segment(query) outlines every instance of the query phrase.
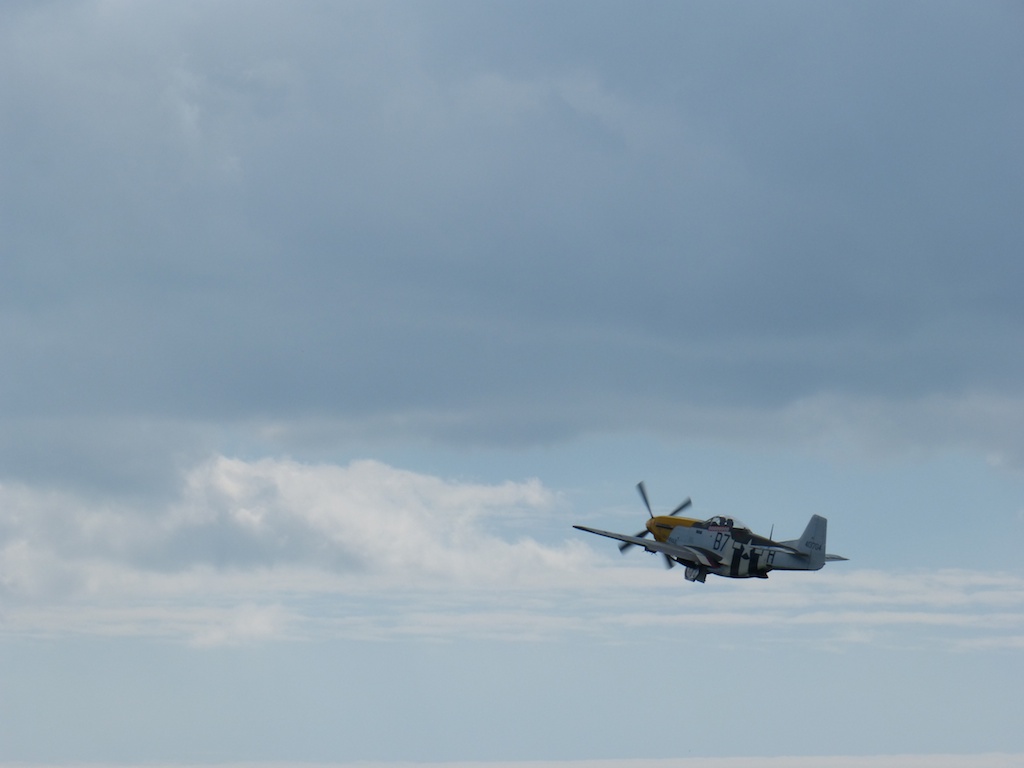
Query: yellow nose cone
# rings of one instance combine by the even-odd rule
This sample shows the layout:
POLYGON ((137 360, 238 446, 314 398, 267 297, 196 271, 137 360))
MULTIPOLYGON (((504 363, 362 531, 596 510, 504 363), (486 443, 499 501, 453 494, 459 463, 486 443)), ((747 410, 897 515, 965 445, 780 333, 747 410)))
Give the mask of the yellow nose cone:
POLYGON ((654 537, 658 541, 663 542, 667 541, 670 535, 675 528, 679 526, 691 526, 699 521, 690 518, 666 516, 660 516, 648 519, 646 523, 646 528, 654 537))
POLYGON ((672 528, 671 522, 672 518, 659 517, 649 518, 646 523, 646 527, 656 540, 661 542, 665 542, 671 532, 672 528))

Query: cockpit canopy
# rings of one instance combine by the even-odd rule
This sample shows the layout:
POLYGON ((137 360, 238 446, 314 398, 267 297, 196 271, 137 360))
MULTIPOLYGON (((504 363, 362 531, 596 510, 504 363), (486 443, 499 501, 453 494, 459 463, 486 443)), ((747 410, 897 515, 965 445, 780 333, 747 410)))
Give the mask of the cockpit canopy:
POLYGON ((743 522, 736 518, 727 516, 718 515, 708 519, 703 523, 704 527, 713 528, 740 529, 748 531, 751 530, 743 522))

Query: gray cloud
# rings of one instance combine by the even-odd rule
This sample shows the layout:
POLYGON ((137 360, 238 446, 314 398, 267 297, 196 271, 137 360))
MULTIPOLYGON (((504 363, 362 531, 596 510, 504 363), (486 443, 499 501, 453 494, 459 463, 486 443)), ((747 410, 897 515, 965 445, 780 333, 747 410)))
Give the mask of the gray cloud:
MULTIPOLYGON (((780 411, 819 395, 904 402, 1018 394, 1022 228, 1013 202, 1021 198, 1018 16, 1012 8, 942 6, 730 6, 497 5, 322 4, 305 7, 179 6, 58 3, 3 11, 2 223, 8 238, 0 273, 3 422, 75 418, 97 432, 116 422, 224 425, 277 420, 409 424, 435 436, 484 435, 491 441, 544 439, 628 424, 660 429, 667 413, 692 409, 780 411)), ((194 449, 192 428, 177 426, 162 441, 128 440, 161 459, 194 449)), ((58 435, 39 451, 66 452, 58 435)))

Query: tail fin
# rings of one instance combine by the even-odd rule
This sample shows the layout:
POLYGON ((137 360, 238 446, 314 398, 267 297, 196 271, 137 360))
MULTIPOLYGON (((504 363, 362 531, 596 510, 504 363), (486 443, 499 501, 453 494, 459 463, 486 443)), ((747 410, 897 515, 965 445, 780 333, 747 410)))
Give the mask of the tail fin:
POLYGON ((817 570, 824 566, 826 558, 826 548, 827 518, 813 514, 802 535, 795 543, 796 549, 808 556, 810 569, 817 570))

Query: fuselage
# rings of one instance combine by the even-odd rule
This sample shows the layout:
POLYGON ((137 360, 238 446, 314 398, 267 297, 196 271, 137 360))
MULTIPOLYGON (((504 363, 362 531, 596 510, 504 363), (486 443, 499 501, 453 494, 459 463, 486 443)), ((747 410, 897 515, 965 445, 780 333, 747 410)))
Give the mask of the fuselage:
POLYGON ((659 516, 647 520, 646 527, 657 541, 699 550, 707 556, 715 565, 695 568, 697 578, 707 573, 734 578, 766 578, 770 570, 808 570, 808 558, 782 551, 779 543, 753 533, 744 526, 734 524, 731 519, 721 517, 703 521, 690 518, 659 516))

